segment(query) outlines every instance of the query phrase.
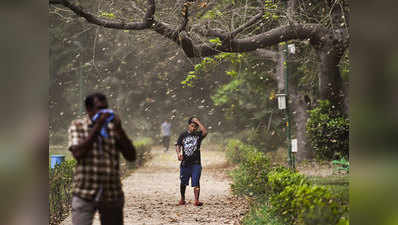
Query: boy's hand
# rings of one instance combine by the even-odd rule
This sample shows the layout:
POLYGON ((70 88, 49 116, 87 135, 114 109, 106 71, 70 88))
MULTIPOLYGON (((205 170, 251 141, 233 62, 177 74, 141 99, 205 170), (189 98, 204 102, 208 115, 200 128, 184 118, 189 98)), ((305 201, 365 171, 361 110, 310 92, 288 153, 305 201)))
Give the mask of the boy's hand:
POLYGON ((183 160, 183 154, 182 153, 178 153, 178 160, 181 161, 183 160))
POLYGON ((192 121, 196 123, 200 122, 198 121, 200 120, 196 118, 192 118, 192 121))

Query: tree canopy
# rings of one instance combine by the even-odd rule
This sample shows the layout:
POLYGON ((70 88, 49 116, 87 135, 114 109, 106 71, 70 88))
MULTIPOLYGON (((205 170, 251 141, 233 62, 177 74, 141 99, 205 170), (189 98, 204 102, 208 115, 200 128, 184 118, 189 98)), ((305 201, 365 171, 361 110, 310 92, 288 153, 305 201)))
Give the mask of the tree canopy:
MULTIPOLYGON (((120 108, 129 104, 124 110, 129 117, 138 116, 142 122, 166 111, 172 116, 182 117, 176 107, 186 105, 185 114, 202 112, 211 118, 215 118, 211 125, 219 124, 221 114, 232 116, 234 111, 249 114, 254 123, 269 119, 272 106, 267 103, 269 96, 276 92, 277 68, 281 61, 281 47, 286 44, 295 43, 297 50, 295 56, 289 58, 288 68, 291 72, 295 95, 294 105, 307 104, 302 102, 301 98, 310 96, 313 103, 317 99, 328 99, 333 106, 347 112, 348 108, 348 98, 346 90, 349 71, 348 49, 350 42, 349 26, 350 10, 347 0, 327 0, 323 1, 311 0, 231 0, 163 1, 147 0, 125 1, 90 1, 50 0, 51 23, 50 28, 51 37, 55 44, 51 46, 51 74, 59 74, 52 78, 54 93, 51 97, 54 104, 72 96, 56 92, 57 85, 62 84, 64 89, 73 92, 79 91, 76 76, 83 74, 82 82, 92 88, 99 88, 112 91, 120 108), (181 82, 185 86, 194 81, 192 88, 181 88, 181 82), (233 61, 237 57, 243 57, 239 63, 233 61), (210 64, 215 64, 217 68, 209 70, 210 64), (194 99, 188 105, 183 99, 194 99), (227 70, 227 76, 217 76, 227 70), (249 97, 254 95, 261 96, 255 99, 249 97), (238 104, 243 98, 246 104, 238 104), (247 55, 232 54, 248 52, 247 55), (262 83, 268 79, 270 84, 262 83), (200 76, 207 79, 195 79, 200 76), (255 69, 249 69, 262 64, 255 69), (67 82, 74 80, 74 84, 67 82), (134 111, 141 112, 135 115, 134 111)), ((54 118, 58 117, 59 113, 65 113, 70 104, 55 107, 54 118)), ((80 101, 69 99, 69 103, 80 101)), ((263 128, 270 127, 264 123, 263 128)))

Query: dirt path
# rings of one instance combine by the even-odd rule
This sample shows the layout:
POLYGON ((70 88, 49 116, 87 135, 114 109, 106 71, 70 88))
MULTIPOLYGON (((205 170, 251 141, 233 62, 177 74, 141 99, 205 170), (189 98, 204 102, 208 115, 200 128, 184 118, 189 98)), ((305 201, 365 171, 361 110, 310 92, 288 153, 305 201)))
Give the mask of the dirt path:
MULTIPOLYGON (((200 207, 193 206, 193 191, 192 187, 187 187, 186 198, 188 204, 184 206, 177 206, 179 195, 179 166, 174 149, 164 154, 159 147, 155 147, 152 151, 153 159, 143 167, 137 170, 128 177, 123 180, 123 188, 126 201, 124 211, 125 225, 135 224, 144 225, 154 224, 158 225, 175 224, 188 225, 201 224, 239 224, 239 221, 247 210, 246 204, 243 200, 233 197, 230 192, 230 180, 227 176, 227 172, 231 169, 226 164, 225 157, 223 152, 202 150, 202 164, 201 191, 200 200, 204 202, 204 205, 200 207)), ((71 220, 69 216, 62 224, 65 225, 71 225, 71 220)), ((98 214, 93 225, 99 225, 98 214)))

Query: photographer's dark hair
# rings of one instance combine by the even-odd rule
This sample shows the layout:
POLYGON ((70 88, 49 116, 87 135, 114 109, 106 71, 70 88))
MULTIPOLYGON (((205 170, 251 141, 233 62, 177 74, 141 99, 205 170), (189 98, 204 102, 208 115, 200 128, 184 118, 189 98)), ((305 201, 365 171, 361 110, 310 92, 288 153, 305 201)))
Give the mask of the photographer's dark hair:
POLYGON ((94 93, 92 94, 91 94, 86 97, 84 102, 85 104, 86 109, 90 109, 93 108, 94 104, 94 99, 97 98, 102 102, 102 101, 106 101, 106 96, 104 94, 100 93, 94 93))

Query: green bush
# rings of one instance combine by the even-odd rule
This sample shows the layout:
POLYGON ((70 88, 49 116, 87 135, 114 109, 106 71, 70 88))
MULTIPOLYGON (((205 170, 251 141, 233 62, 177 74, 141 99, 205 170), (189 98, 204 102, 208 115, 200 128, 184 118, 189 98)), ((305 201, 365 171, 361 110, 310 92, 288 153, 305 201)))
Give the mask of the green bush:
POLYGON ((234 194, 248 196, 255 200, 256 204, 252 206, 250 211, 243 220, 243 224, 263 224, 278 225, 282 224, 303 225, 323 224, 328 225, 349 225, 348 214, 348 185, 314 185, 314 181, 309 180, 303 175, 284 167, 280 167, 272 168, 269 161, 263 152, 258 151, 254 146, 248 145, 238 140, 231 139, 226 148, 226 153, 229 160, 234 163, 238 163, 238 168, 232 171, 233 182, 231 188, 234 194))
POLYGON ((49 168, 49 209, 50 213, 49 218, 49 225, 59 224, 68 214, 71 204, 71 200, 72 196, 71 191, 72 182, 73 170, 76 164, 76 160, 67 160, 59 164, 58 164, 53 168, 49 168))
POLYGON ((301 221, 305 224, 336 224, 339 220, 345 210, 345 207, 341 205, 341 203, 337 201, 337 197, 326 187, 322 186, 300 185, 296 192, 295 198, 293 201, 293 208, 299 208, 298 222, 302 222, 301 221))
POLYGON ((338 195, 334 193, 328 188, 324 186, 311 185, 307 183, 300 185, 295 185, 287 186, 282 192, 273 194, 269 200, 271 206, 270 211, 273 214, 278 216, 286 224, 303 224, 307 225, 318 224, 323 224, 332 225, 344 222, 348 216, 348 206, 341 202, 338 195))
POLYGON ((236 194, 241 195, 245 195, 255 197, 261 197, 265 196, 268 192, 267 185, 268 180, 267 175, 270 170, 270 163, 264 154, 265 153, 260 152, 255 148, 251 146, 242 144, 237 149, 240 153, 244 153, 239 156, 240 162, 239 167, 232 171, 232 176, 234 181, 231 187, 232 191, 236 194))
POLYGON ((305 177, 304 175, 295 172, 290 169, 283 167, 277 167, 272 170, 268 175, 268 185, 270 186, 270 190, 275 194, 278 194, 282 192, 287 186, 308 184, 308 182, 305 177))
POLYGON ((292 186, 288 186, 280 193, 271 195, 269 199, 269 202, 271 206, 270 208, 270 212, 274 215, 278 216, 282 221, 285 224, 294 224, 295 221, 298 215, 297 209, 293 207, 292 202, 291 202, 295 195, 295 190, 298 186, 294 185, 292 186))
POLYGON ((342 157, 349 158, 349 131, 350 123, 349 119, 344 117, 343 114, 334 109, 334 108, 327 99, 323 101, 318 101, 319 105, 314 109, 309 111, 310 113, 309 119, 307 123, 306 129, 312 146, 315 152, 317 158, 323 160, 327 160, 338 159, 342 157))
POLYGON ((260 204, 258 205, 252 206, 248 214, 243 218, 242 223, 244 225, 286 225, 280 221, 279 218, 270 213, 266 204, 260 204))
POLYGON ((262 156, 262 152, 249 152, 247 160, 240 164, 239 169, 235 170, 233 174, 234 180, 232 187, 233 193, 242 194, 256 198, 258 202, 265 200, 269 203, 263 203, 258 206, 254 206, 244 220, 244 224, 303 224, 307 225, 318 224, 332 225, 339 224, 348 224, 348 190, 345 185, 341 186, 324 186, 314 185, 303 175, 283 167, 279 167, 271 169, 262 156))

